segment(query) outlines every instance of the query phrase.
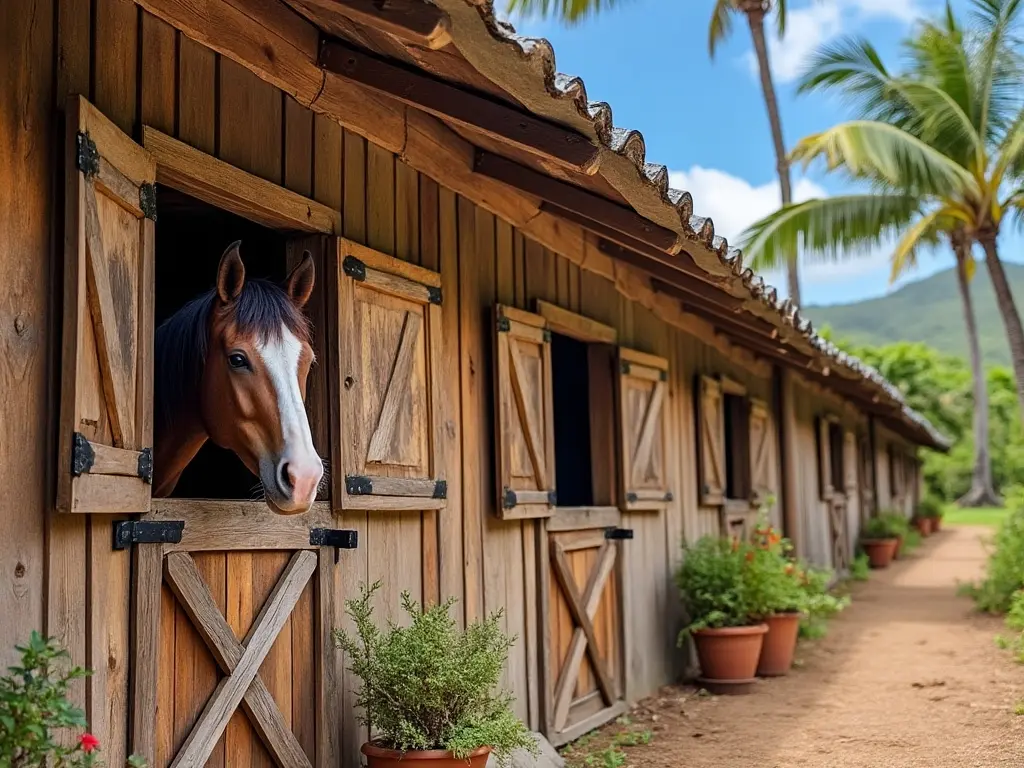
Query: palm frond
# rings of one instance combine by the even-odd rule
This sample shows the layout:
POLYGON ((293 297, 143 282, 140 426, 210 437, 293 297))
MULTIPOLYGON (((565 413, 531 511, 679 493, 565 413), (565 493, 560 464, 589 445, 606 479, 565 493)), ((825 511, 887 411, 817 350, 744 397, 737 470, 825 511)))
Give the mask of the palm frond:
POLYGON ((773 7, 773 11, 775 15, 776 23, 777 35, 780 40, 784 38, 786 30, 787 16, 787 7, 786 0, 774 0, 773 7))
POLYGON ((1022 107, 1008 129, 996 153, 991 175, 988 181, 990 190, 999 190, 1005 179, 1010 178, 1018 180, 1024 179, 1024 107, 1022 107))
POLYGON ((527 16, 537 16, 544 19, 556 18, 566 24, 573 25, 616 6, 621 0, 509 0, 508 13, 517 13, 527 16))
POLYGON ((1006 110, 1015 111, 1012 104, 1019 103, 1020 86, 1022 69, 1019 47, 1020 40, 1015 35, 1018 18, 1024 8, 1021 0, 972 0, 972 18, 976 29, 975 74, 980 99, 979 106, 982 133, 988 134, 990 123, 996 126, 1005 126, 1009 118, 1006 110))
POLYGON ((739 237, 746 258, 755 270, 769 270, 782 267, 798 253, 823 260, 834 261, 866 253, 868 249, 893 237, 916 216, 920 208, 920 201, 916 196, 895 194, 864 194, 821 198, 788 205, 753 224, 739 237))
POLYGON ((821 133, 806 137, 797 144, 791 156, 794 161, 801 161, 806 165, 820 157, 824 158, 830 171, 841 168, 854 177, 878 181, 898 189, 939 196, 980 197, 976 181, 966 169, 925 142, 899 127, 877 121, 860 120, 843 123, 821 133))
POLYGON ((713 59, 718 44, 730 35, 732 30, 733 14, 736 8, 731 0, 716 0, 712 13, 709 26, 708 40, 709 56, 713 59))
POLYGON ((937 224, 943 220, 943 209, 934 209, 917 218, 904 232, 897 243, 891 258, 891 265, 890 282, 894 282, 901 276, 916 267, 917 252, 922 245, 936 243, 937 224))

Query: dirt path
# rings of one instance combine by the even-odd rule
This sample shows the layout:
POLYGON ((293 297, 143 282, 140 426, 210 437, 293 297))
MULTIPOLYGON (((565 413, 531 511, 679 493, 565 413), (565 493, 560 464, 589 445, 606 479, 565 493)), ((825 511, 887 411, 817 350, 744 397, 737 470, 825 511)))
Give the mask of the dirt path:
MULTIPOLYGON (((986 529, 954 528, 929 538, 916 554, 853 588, 853 605, 833 621, 827 638, 798 649, 799 666, 788 677, 760 683, 754 693, 740 697, 699 697, 691 687, 668 687, 636 709, 629 730, 648 729, 655 735, 650 745, 625 748, 626 766, 653 768, 843 766, 885 767, 1024 766, 1024 717, 1013 715, 1014 705, 1024 697, 1024 667, 1013 664, 1007 653, 996 648, 992 638, 1003 630, 1001 620, 972 615, 970 601, 955 596, 955 581, 977 577, 985 557, 979 539, 986 529)), ((606 742, 624 727, 612 724, 595 742, 606 742)))

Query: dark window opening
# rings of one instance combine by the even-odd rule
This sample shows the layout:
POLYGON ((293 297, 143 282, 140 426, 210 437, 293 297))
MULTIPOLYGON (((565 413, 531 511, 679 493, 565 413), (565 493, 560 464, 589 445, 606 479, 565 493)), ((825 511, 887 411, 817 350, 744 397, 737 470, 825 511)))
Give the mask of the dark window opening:
POLYGON ((838 423, 830 422, 828 428, 830 469, 833 489, 841 493, 845 493, 845 467, 844 446, 845 440, 843 427, 838 423))
MULTIPOLYGON (((158 190, 158 218, 156 228, 155 271, 155 322, 157 327, 188 302, 214 288, 219 258, 230 243, 241 239, 241 251, 247 278, 264 278, 280 282, 286 277, 286 237, 280 233, 161 185, 158 190)), ((178 498, 249 499, 256 495, 258 480, 233 452, 207 441, 183 473, 171 496, 178 498)))
POLYGON ((725 393, 723 402, 725 419, 726 465, 726 495, 727 499, 747 500, 751 495, 750 462, 750 415, 749 402, 745 397, 725 393))
POLYGON ((561 334, 552 334, 551 350, 557 505, 562 507, 605 506, 614 503, 615 468, 614 463, 614 349, 606 345, 585 343, 561 334))

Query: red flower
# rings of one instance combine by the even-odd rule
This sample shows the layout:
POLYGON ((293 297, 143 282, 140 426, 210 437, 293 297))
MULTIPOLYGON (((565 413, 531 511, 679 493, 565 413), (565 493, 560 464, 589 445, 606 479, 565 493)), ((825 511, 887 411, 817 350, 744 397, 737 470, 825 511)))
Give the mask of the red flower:
POLYGON ((745 556, 747 562, 752 562, 755 556, 753 551, 748 551, 745 556))
POLYGON ((95 749, 99 747, 100 743, 96 737, 90 733, 84 733, 80 736, 79 740, 82 751, 86 753, 90 753, 95 749))

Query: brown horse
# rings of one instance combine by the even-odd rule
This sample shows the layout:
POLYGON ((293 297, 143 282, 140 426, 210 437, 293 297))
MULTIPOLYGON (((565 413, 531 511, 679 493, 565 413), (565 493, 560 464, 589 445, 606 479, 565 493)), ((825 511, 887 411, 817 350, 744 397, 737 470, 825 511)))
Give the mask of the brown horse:
POLYGON ((313 445, 304 405, 307 375, 314 360, 308 323, 301 311, 314 287, 314 266, 308 251, 288 276, 283 287, 261 279, 246 280, 238 241, 229 246, 220 259, 215 288, 185 305, 157 328, 155 340, 155 397, 154 496, 170 495, 185 468, 208 439, 234 452, 262 484, 268 506, 280 514, 297 514, 309 510, 323 475, 323 463, 313 445))

